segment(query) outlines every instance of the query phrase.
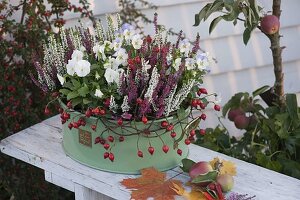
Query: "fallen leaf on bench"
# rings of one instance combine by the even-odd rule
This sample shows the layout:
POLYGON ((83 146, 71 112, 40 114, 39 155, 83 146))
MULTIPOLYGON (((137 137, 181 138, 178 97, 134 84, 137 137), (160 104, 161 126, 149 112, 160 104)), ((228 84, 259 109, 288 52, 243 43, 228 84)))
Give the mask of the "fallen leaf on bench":
POLYGON ((236 167, 235 163, 234 163, 230 161, 223 160, 217 157, 215 158, 211 161, 210 160, 210 164, 214 169, 217 163, 221 164, 220 165, 219 170, 221 175, 222 174, 228 174, 232 176, 235 176, 236 174, 236 167))
POLYGON ((176 184, 176 188, 184 190, 181 181, 172 179, 166 180, 166 174, 155 169, 156 168, 150 167, 152 168, 146 168, 141 170, 141 176, 138 178, 132 179, 132 178, 121 180, 121 184, 125 186, 126 188, 131 190, 131 199, 142 200, 146 200, 151 197, 155 200, 173 200, 175 195, 178 193, 171 188, 176 184))
POLYGON ((192 186, 192 190, 189 192, 188 192, 182 187, 174 183, 172 189, 179 195, 184 197, 185 199, 190 200, 206 200, 206 198, 201 191, 197 190, 195 190, 192 186))

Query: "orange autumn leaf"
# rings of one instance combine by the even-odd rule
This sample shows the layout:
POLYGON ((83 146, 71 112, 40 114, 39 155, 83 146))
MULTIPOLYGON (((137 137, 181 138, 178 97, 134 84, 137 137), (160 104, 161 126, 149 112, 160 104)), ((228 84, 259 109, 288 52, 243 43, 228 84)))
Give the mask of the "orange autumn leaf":
POLYGON ((174 183, 172 188, 178 195, 182 196, 187 200, 206 200, 206 198, 201 191, 197 190, 193 187, 191 188, 193 189, 189 192, 188 192, 182 187, 174 183))
POLYGON ((220 174, 228 174, 232 176, 235 176, 236 174, 236 167, 235 163, 234 163, 230 161, 223 160, 217 157, 215 158, 211 161, 209 162, 212 167, 215 168, 217 164, 218 166, 219 164, 219 168, 220 174))
POLYGON ((151 197, 155 200, 174 200, 174 196, 178 194, 171 188, 175 183, 179 188, 182 188, 182 184, 180 181, 171 179, 172 180, 166 180, 166 174, 155 169, 156 168, 150 167, 152 168, 146 168, 141 170, 141 176, 138 178, 132 179, 132 178, 121 180, 121 184, 132 191, 131 195, 131 199, 140 200, 146 200, 151 197))

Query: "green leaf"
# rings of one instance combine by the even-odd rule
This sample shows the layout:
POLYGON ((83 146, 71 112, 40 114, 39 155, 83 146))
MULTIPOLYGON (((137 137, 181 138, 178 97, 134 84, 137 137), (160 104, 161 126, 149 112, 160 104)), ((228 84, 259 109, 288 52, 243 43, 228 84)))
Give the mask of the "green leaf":
POLYGON ((192 26, 198 26, 202 20, 203 20, 206 15, 206 13, 209 8, 212 4, 210 3, 208 4, 204 7, 202 9, 199 13, 195 15, 195 24, 192 26))
POLYGON ((186 116, 186 114, 185 109, 181 108, 177 110, 177 114, 178 118, 179 121, 185 118, 186 116))
POLYGON ((246 46, 250 38, 252 30, 251 30, 248 28, 246 28, 243 33, 243 41, 246 46))
POLYGON ((85 85, 79 89, 78 92, 80 96, 85 97, 86 97, 86 96, 89 92, 89 88, 85 85))
POLYGON ((66 97, 70 91, 71 90, 65 89, 60 89, 59 92, 65 95, 66 97))
POLYGON ((82 103, 82 98, 81 97, 77 97, 77 98, 72 99, 72 105, 74 108, 77 104, 78 105, 82 103))
POLYGON ((183 166, 181 167, 180 167, 184 172, 188 173, 190 169, 195 163, 195 162, 189 159, 186 158, 182 160, 182 162, 183 166))
POLYGON ((67 100, 70 100, 79 96, 78 92, 76 91, 71 91, 73 92, 69 92, 67 96, 67 100))
POLYGON ((92 101, 86 98, 83 99, 83 104, 88 104, 92 102, 92 101))
POLYGON ((236 93, 223 107, 222 111, 222 115, 225 117, 227 112, 228 112, 229 109, 234 107, 236 108, 240 106, 240 102, 243 97, 248 97, 249 95, 248 93, 240 92, 241 93, 236 93))
POLYGON ((204 16, 204 21, 208 20, 207 19, 212 13, 223 9, 223 5, 224 5, 222 0, 215 0, 211 6, 209 8, 206 13, 205 18, 204 16))
POLYGON ((266 85, 264 86, 263 86, 259 88, 253 92, 252 93, 253 97, 257 96, 263 93, 269 89, 270 89, 270 86, 266 85))
POLYGON ((286 94, 286 103, 288 112, 292 120, 299 120, 298 111, 297 99, 296 94, 286 94))
POLYGON ((72 80, 71 78, 72 83, 74 87, 74 90, 76 90, 80 88, 81 86, 80 82, 73 78, 72 80))
POLYGON ((197 183, 212 182, 216 180, 218 173, 218 172, 214 170, 202 175, 199 175, 193 179, 192 180, 191 182, 193 183, 197 183))
POLYGON ((218 16, 220 17, 215 18, 211 23, 209 27, 209 34, 211 34, 211 33, 219 22, 222 20, 222 16, 218 16))
POLYGON ((180 137, 174 142, 175 147, 177 143, 183 139, 184 135, 188 135, 191 130, 193 130, 197 129, 201 120, 201 119, 202 118, 198 117, 194 119, 186 125, 182 132, 180 137))
POLYGON ((250 7, 252 10, 254 14, 254 15, 255 18, 258 22, 260 17, 259 16, 259 12, 260 14, 259 8, 257 4, 257 0, 249 0, 250 6, 250 7))

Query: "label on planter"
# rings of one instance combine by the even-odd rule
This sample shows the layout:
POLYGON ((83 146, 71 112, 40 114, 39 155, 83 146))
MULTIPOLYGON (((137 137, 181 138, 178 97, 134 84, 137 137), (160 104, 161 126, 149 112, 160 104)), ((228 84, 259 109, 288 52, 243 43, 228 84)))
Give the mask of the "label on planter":
POLYGON ((85 130, 79 129, 78 128, 79 136, 79 143, 86 146, 91 147, 92 147, 92 136, 90 132, 85 130))

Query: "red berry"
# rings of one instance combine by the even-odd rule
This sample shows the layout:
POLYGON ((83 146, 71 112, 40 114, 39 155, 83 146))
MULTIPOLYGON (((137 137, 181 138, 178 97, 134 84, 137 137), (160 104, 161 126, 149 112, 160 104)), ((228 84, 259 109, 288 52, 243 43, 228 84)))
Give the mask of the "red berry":
POLYGON ((70 130, 73 128, 73 124, 71 123, 70 124, 69 122, 68 127, 70 130))
POLYGON ((119 142, 123 142, 125 140, 124 136, 120 136, 119 138, 119 142))
POLYGON ((148 148, 148 151, 152 156, 155 150, 154 147, 149 146, 151 147, 148 148))
POLYGON ((199 88, 198 92, 199 92, 203 94, 208 94, 207 90, 204 88, 199 88))
POLYGON ((44 110, 45 115, 49 115, 50 113, 50 111, 48 107, 46 106, 44 110))
POLYGON ((92 111, 89 109, 87 109, 85 113, 85 116, 89 118, 92 114, 92 111))
POLYGON ((169 147, 167 145, 163 145, 162 149, 166 154, 169 150, 169 147))
POLYGON ((168 130, 166 131, 170 131, 174 129, 174 125, 173 124, 169 124, 171 125, 168 125, 166 129, 168 130))
POLYGON ((201 109, 205 109, 206 107, 207 106, 203 103, 200 103, 200 107, 201 109))
POLYGON ((62 115, 63 119, 68 120, 70 118, 70 114, 66 112, 65 111, 62 115))
POLYGON ((100 143, 101 139, 100 137, 96 137, 94 143, 96 144, 100 143))
POLYGON ((191 106, 193 107, 197 107, 198 103, 197 105, 197 100, 195 99, 194 98, 191 102, 191 106))
POLYGON ((91 125, 91 129, 95 131, 97 127, 95 126, 97 125, 91 125))
POLYGON ((100 115, 100 109, 101 108, 97 107, 93 109, 92 112, 94 115, 100 115))
POLYGON ((142 122, 145 124, 147 124, 148 120, 146 116, 143 116, 142 118, 142 122))
POLYGON ((196 99, 197 105, 200 105, 202 103, 200 99, 196 99))
POLYGON ((134 64, 134 60, 132 59, 128 59, 127 61, 129 65, 133 65, 134 64))
POLYGON ((203 121, 204 120, 206 119, 206 114, 202 113, 200 117, 203 121))
POLYGON ((175 138, 176 136, 176 132, 172 131, 170 135, 171 135, 172 138, 175 138))
POLYGON ((100 115, 105 115, 106 113, 107 112, 103 109, 100 110, 100 115))
POLYGON ((54 98, 55 98, 59 96, 59 92, 54 92, 50 95, 54 98))
POLYGON ((120 120, 119 118, 117 122, 120 127, 123 123, 123 121, 121 117, 120 120))
POLYGON ((109 158, 113 163, 114 159, 114 154, 113 153, 109 153, 109 158))
POLYGON ((79 129, 80 124, 76 122, 73 122, 73 127, 77 129, 78 127, 79 129))
POLYGON ((221 107, 220 106, 216 104, 214 107, 214 108, 216 111, 220 111, 221 107))
POLYGON ((185 144, 188 145, 192 142, 188 139, 185 139, 185 144))
POLYGON ((182 151, 183 150, 179 149, 177 150, 177 154, 181 156, 182 155, 182 151))
POLYGON ((195 130, 194 129, 190 131, 190 136, 195 136, 195 130))
POLYGON ((139 150, 137 154, 138 156, 142 158, 143 156, 143 152, 139 150))
POLYGON ((80 120, 80 125, 83 126, 85 126, 86 125, 86 121, 83 119, 80 120))
POLYGON ((165 128, 169 125, 167 121, 162 121, 161 123, 161 127, 165 128))
POLYGON ((104 145, 106 142, 106 140, 102 138, 100 140, 100 144, 104 145))
POLYGON ((61 119, 61 123, 63 124, 67 122, 66 121, 65 119, 61 119))
POLYGON ((106 144, 105 142, 104 147, 106 150, 109 149, 110 146, 107 142, 106 144))
POLYGON ((200 133, 201 135, 205 135, 206 133, 207 132, 203 129, 200 129, 200 133))
POLYGON ((136 104, 140 104, 144 101, 140 98, 137 98, 136 102, 138 103, 136 104))
POLYGON ((189 136, 188 138, 191 142, 195 140, 194 136, 189 136))
POLYGON ((107 152, 106 151, 103 155, 104 159, 108 158, 109 157, 109 153, 107 152))
POLYGON ((68 101, 67 106, 70 110, 72 107, 72 102, 70 101, 68 101))
POLYGON ((108 138, 107 138, 109 142, 113 142, 114 141, 114 137, 112 136, 108 136, 108 138))

